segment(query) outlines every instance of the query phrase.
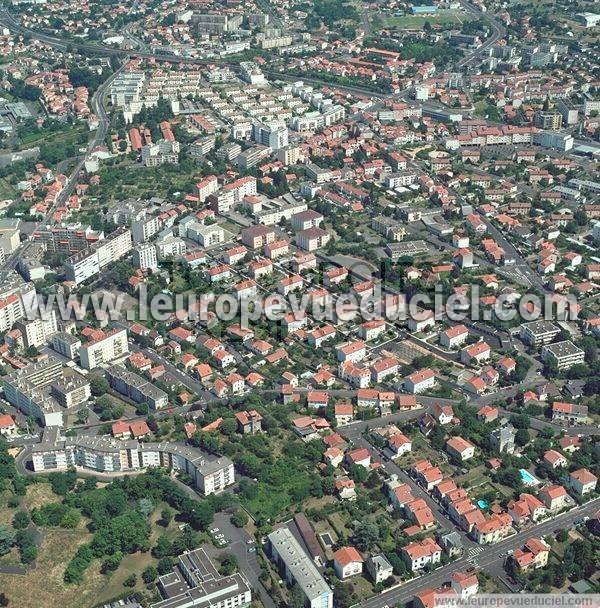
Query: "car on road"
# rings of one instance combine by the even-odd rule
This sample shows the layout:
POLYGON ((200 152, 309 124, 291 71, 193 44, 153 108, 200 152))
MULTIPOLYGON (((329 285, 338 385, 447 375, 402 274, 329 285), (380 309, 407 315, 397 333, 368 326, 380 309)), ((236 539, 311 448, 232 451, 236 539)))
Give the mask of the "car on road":
POLYGON ((248 553, 252 553, 256 552, 256 547, 249 547, 248 549, 248 553))

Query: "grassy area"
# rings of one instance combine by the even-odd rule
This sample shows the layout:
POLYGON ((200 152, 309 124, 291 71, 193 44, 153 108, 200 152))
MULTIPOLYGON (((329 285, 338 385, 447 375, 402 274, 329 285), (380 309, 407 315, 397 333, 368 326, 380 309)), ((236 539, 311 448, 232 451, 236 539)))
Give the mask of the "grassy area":
MULTIPOLYGON (((141 577, 142 571, 150 565, 156 565, 158 561, 148 552, 125 555, 117 571, 104 575, 100 571, 102 560, 95 560, 85 573, 83 582, 78 585, 66 585, 63 580, 65 568, 81 545, 91 540, 93 536, 87 529, 88 518, 82 518, 76 529, 42 528, 43 539, 35 565, 23 576, 0 574, 0 588, 15 606, 43 608, 79 608, 101 604, 136 590, 146 590, 141 577), (137 584, 133 589, 122 584, 132 574, 137 574, 137 584)), ((8 507, 9 493, 0 494, 0 523, 10 523, 16 511, 23 509, 30 510, 52 502, 60 502, 61 498, 53 493, 48 483, 41 482, 29 485, 19 507, 8 507)), ((159 523, 161 512, 167 505, 162 502, 157 505, 150 518, 151 527, 150 546, 155 544, 159 536, 165 535, 173 539, 179 534, 178 523, 174 518, 166 528, 159 523)), ((16 548, 0 559, 1 564, 20 564, 18 552, 16 548)), ((98 483, 99 487, 106 484, 98 483)))
MULTIPOLYGON (((129 593, 136 590, 141 590, 146 587, 141 579, 141 574, 148 566, 152 565, 156 566, 158 560, 152 557, 151 552, 143 553, 139 553, 125 555, 117 571, 105 578, 105 584, 101 590, 99 590, 95 603, 106 603, 125 593, 129 593), (137 575, 137 585, 133 588, 124 586, 124 582, 132 573, 137 575)), ((150 541, 151 547, 155 544, 158 537, 164 534, 170 538, 174 538, 178 532, 178 525, 176 521, 172 520, 167 528, 165 528, 158 524, 160 517, 161 510, 168 505, 161 502, 150 517, 152 525, 152 531, 150 541)))
POLYGON ((384 28, 399 29, 422 29, 427 21, 432 26, 436 25, 443 26, 460 26, 462 22, 457 12, 447 12, 446 13, 422 16, 416 15, 393 16, 382 18, 384 28))
POLYGON ((104 584, 104 580, 97 567, 91 568, 86 572, 83 584, 79 586, 66 586, 63 581, 64 566, 73 556, 81 544, 90 540, 92 535, 83 531, 50 530, 45 534, 36 563, 36 568, 31 570, 24 576, 13 576, 0 574, 0 587, 10 600, 11 605, 27 607, 50 608, 57 606, 64 608, 79 608, 96 604, 96 596, 104 584))
POLYGON ((17 193, 10 183, 4 178, 0 178, 0 199, 10 199, 14 198, 17 193))

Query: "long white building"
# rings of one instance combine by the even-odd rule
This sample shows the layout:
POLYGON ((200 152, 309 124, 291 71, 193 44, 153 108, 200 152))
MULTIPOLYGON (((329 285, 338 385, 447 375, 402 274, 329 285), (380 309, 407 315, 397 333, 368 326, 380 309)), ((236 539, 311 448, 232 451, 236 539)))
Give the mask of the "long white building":
POLYGON ((63 439, 58 431, 45 429, 41 441, 32 448, 33 471, 38 472, 65 470, 70 467, 104 473, 142 471, 149 467, 161 467, 169 470, 182 471, 191 477, 196 488, 205 495, 219 493, 235 482, 234 464, 228 457, 216 457, 189 446, 173 442, 153 443, 139 443, 135 440, 120 440, 105 436, 85 436, 63 439))
POLYGON ((305 596, 305 605, 311 608, 333 608, 333 592, 315 566, 312 560, 303 549, 287 527, 282 527, 272 532, 268 537, 271 554, 274 560, 280 567, 289 585, 297 584, 305 596))

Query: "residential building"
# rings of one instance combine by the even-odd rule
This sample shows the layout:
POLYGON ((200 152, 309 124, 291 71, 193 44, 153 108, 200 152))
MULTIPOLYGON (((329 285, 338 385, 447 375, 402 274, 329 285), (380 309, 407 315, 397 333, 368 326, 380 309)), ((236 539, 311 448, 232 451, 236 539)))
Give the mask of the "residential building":
POLYGON ((26 348, 31 347, 36 347, 44 346, 52 336, 58 332, 58 327, 56 313, 53 309, 45 314, 41 314, 31 321, 24 319, 17 320, 14 327, 20 331, 26 348))
POLYGON ((366 564, 366 568, 372 580, 376 584, 383 583, 393 576, 393 567, 383 553, 379 553, 368 558, 366 564))
POLYGON ((305 605, 309 608, 333 608, 333 592, 315 566, 312 560, 307 554, 287 527, 282 527, 268 534, 269 547, 273 559, 280 567, 283 575, 289 585, 297 584, 305 599, 305 605))
POLYGON ((180 471, 190 476, 194 486, 203 496, 220 492, 235 482, 233 463, 226 457, 215 457, 190 446, 172 442, 155 443, 147 442, 140 444, 134 440, 121 441, 111 437, 101 436, 83 436, 71 438, 61 438, 58 427, 50 427, 44 430, 41 441, 32 448, 33 471, 64 471, 70 467, 99 472, 141 472, 149 467, 162 467, 169 470, 180 471))
POLYGON ((559 342, 550 344, 542 347, 541 356, 543 361, 549 363, 554 364, 560 371, 569 369, 575 365, 583 364, 585 360, 585 352, 569 340, 559 342))
POLYGON ((106 376, 111 387, 118 392, 128 397, 137 403, 146 403, 151 410, 158 410, 162 409, 168 405, 168 395, 149 381, 119 365, 110 366, 106 371, 106 376))
POLYGON ((158 268, 157 251, 155 245, 147 243, 138 245, 133 249, 133 266, 143 271, 149 270, 155 270, 158 268))
POLYGON ((520 329, 520 338, 527 344, 531 346, 536 346, 548 344, 560 333, 561 329, 556 325, 544 319, 521 324, 520 329))
POLYGON ((429 564, 434 565, 441 561, 441 555, 442 551, 438 544, 433 539, 429 537, 419 542, 412 542, 402 548, 401 554, 408 567, 411 572, 415 572, 423 568, 429 564))
POLYGON ((210 606, 214 608, 244 608, 250 605, 252 600, 252 594, 250 585, 243 573, 234 573, 230 575, 224 576, 219 573, 203 548, 187 551, 178 556, 177 564, 173 571, 159 577, 157 585, 160 592, 164 599, 150 604, 150 608, 188 608, 210 606))
POLYGON ((359 552, 354 547, 346 546, 335 551, 333 556, 334 568, 337 576, 340 580, 344 580, 348 578, 362 573, 363 567, 363 560, 359 552))
POLYGON ((90 341, 82 345, 79 350, 80 361, 83 368, 90 370, 103 364, 108 363, 129 353, 129 349, 127 333, 127 329, 114 329, 98 338, 90 341))

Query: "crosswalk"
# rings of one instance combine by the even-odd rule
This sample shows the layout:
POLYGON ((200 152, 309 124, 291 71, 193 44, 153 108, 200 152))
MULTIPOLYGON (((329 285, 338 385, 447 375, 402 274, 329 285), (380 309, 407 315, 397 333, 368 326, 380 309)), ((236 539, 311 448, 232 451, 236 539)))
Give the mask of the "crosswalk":
POLYGON ((475 547, 469 547, 467 554, 467 562, 474 566, 478 565, 477 564, 477 556, 486 549, 482 546, 475 547))

